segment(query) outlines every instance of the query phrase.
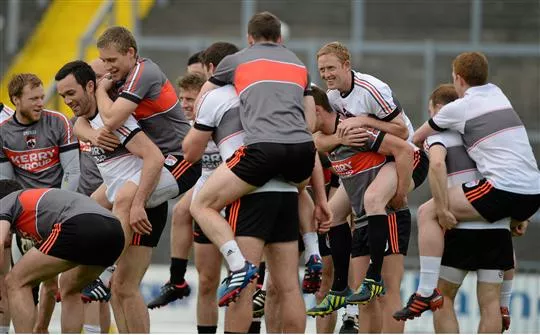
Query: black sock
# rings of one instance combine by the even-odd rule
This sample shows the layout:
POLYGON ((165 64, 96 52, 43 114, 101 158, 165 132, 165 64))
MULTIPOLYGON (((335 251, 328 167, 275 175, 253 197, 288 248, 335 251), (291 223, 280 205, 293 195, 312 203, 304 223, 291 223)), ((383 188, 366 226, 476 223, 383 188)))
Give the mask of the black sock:
POLYGON ((261 285, 262 286, 264 282, 265 272, 266 267, 264 262, 265 261, 261 262, 258 268, 258 272, 259 276, 257 280, 257 285, 261 285))
POLYGON ((184 276, 186 271, 188 259, 173 258, 175 257, 171 258, 170 275, 170 281, 171 283, 176 285, 181 284, 184 282, 184 276))
POLYGON ((366 276, 366 278, 372 279, 376 281, 381 281, 381 272, 385 254, 386 244, 388 240, 389 233, 388 222, 388 215, 372 215, 368 217, 368 238, 371 261, 366 276))
POLYGON ((249 334, 260 334, 261 326, 261 321, 259 320, 255 321, 252 321, 252 322, 248 331, 249 334))
POLYGON ((334 266, 334 277, 332 287, 332 291, 343 291, 348 285, 348 274, 352 242, 352 237, 350 228, 348 223, 343 223, 331 228, 328 233, 332 258, 334 266))
POLYGON ((202 326, 198 325, 197 328, 197 332, 200 334, 215 334, 217 331, 217 326, 202 326))

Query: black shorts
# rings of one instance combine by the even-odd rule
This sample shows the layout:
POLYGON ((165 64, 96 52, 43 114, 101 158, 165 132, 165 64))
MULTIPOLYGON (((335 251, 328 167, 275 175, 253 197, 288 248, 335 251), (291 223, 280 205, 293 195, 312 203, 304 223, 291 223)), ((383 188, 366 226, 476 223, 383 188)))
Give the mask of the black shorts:
MULTIPOLYGON (((320 256, 323 257, 329 256, 331 255, 331 251, 328 238, 328 233, 323 233, 325 234, 318 234, 318 244, 320 256)), ((299 253, 301 253, 305 250, 305 246, 301 235, 299 235, 298 243, 299 247, 299 253)))
POLYGON ((412 178, 414 183, 414 189, 417 189, 426 179, 428 174, 429 168, 429 160, 428 156, 424 150, 415 150, 414 155, 414 161, 412 178))
POLYGON ((509 217, 519 221, 524 221, 533 216, 540 206, 540 194, 530 195, 519 194, 496 189, 486 178, 463 184, 462 188, 467 199, 471 204, 486 221, 493 222, 509 217))
POLYGON ((148 235, 143 235, 136 233, 134 233, 131 241, 131 245, 136 246, 142 246, 154 248, 158 245, 161 236, 167 221, 168 213, 168 203, 167 201, 156 207, 152 208, 146 208, 145 210, 149 221, 152 226, 152 232, 148 235))
POLYGON ((284 242, 297 241, 299 233, 298 193, 294 192, 261 192, 246 195, 234 202, 226 208, 226 217, 232 229, 236 236, 249 236, 259 238, 265 241, 267 244, 284 242))
MULTIPOLYGON (((394 254, 401 254, 405 256, 407 255, 409 241, 411 229, 411 225, 410 221, 402 222, 396 222, 396 213, 388 214, 389 238, 386 244, 385 255, 386 256, 394 254)), ((368 226, 366 225, 354 230, 353 235, 351 254, 351 258, 370 255, 368 230, 368 226)))
POLYGON ((441 265, 463 270, 474 271, 479 269, 490 270, 488 269, 505 271, 514 267, 513 248, 512 239, 510 231, 506 229, 453 229, 445 232, 445 242, 443 255, 441 265))
POLYGON ((183 156, 179 155, 173 155, 169 154, 166 158, 164 163, 164 167, 168 169, 175 178, 177 182, 179 188, 179 192, 178 196, 186 192, 194 186, 201 174, 202 165, 200 161, 196 163, 192 164, 184 160, 183 156))
POLYGON ((193 240, 195 243, 204 244, 212 244, 212 243, 204 233, 201 228, 197 222, 193 221, 193 240))
POLYGON ((241 179, 251 185, 260 187, 273 178, 277 176, 281 176, 287 181, 295 183, 300 183, 310 177, 314 166, 316 149, 313 142, 306 142, 295 144, 265 143, 256 143, 246 146, 240 147, 227 161, 227 165, 232 172, 241 179))
POLYGON ((115 218, 110 217, 97 214, 81 214, 70 218, 62 223, 58 223, 54 224, 51 234, 37 247, 42 253, 83 265, 101 266, 106 267, 113 265, 120 255, 123 249, 124 243, 124 233, 120 222, 115 218))

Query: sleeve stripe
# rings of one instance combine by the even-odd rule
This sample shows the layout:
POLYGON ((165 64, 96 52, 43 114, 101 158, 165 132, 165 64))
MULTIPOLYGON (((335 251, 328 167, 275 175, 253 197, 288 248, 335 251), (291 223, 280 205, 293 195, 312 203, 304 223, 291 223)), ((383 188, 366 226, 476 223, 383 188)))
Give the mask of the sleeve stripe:
POLYGON ((383 97, 379 91, 370 83, 364 80, 355 77, 354 83, 367 90, 373 97, 386 113, 392 113, 393 110, 386 100, 383 97))
POLYGON ((440 127, 436 124, 432 118, 428 120, 428 123, 432 129, 433 129, 440 132, 447 130, 445 129, 440 127))
POLYGON ((215 127, 211 127, 203 124, 197 123, 195 123, 194 126, 195 129, 202 131, 212 131, 212 132, 217 128, 215 127))
POLYGON ((65 152, 76 149, 79 150, 79 143, 72 143, 67 145, 61 146, 59 147, 59 151, 60 153, 65 152))
POLYGON ((144 68, 144 63, 142 62, 138 62, 135 70, 131 80, 127 88, 127 91, 130 92, 134 91, 136 87, 136 84, 138 81, 144 68))
POLYGON ((64 123, 65 128, 66 132, 66 136, 64 136, 64 144, 66 144, 70 143, 70 141, 73 135, 72 136, 72 131, 71 126, 66 116, 61 113, 55 111, 47 110, 43 110, 46 114, 60 118, 64 123))
POLYGON ((122 144, 125 146, 135 135, 141 131, 141 129, 139 128, 137 128, 133 130, 126 138, 122 144))

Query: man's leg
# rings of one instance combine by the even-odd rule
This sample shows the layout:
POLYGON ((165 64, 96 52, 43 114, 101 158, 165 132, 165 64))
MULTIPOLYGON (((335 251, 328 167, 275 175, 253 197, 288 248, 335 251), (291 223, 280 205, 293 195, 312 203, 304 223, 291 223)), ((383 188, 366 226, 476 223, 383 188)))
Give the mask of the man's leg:
MULTIPOLYGON (((329 292, 332 284, 333 274, 333 264, 331 255, 322 257, 323 268, 321 285, 319 289, 315 294, 317 304, 321 303, 323 299, 329 292)), ((316 317, 316 333, 333 333, 335 329, 337 316, 335 311, 331 314, 324 317, 316 317)))
POLYGON ((99 309, 100 327, 101 333, 109 333, 111 330, 111 308, 109 303, 107 302, 100 302, 99 305, 99 309))
MULTIPOLYGON (((226 311, 225 318, 225 332, 241 333, 245 333, 249 330, 252 320, 252 297, 256 287, 256 283, 250 283, 240 294, 234 304, 229 305, 226 311)), ((237 236, 238 245, 246 257, 248 261, 257 266, 258 266, 262 258, 264 246, 264 241, 258 238, 247 236, 237 236)))
MULTIPOLYGON (((433 313, 433 318, 435 333, 459 333, 459 326, 456 314, 454 308, 454 304, 455 298, 460 287, 460 285, 441 278, 438 282, 438 287, 445 299, 445 302, 442 307, 433 313)), ((466 275, 466 271, 454 269, 452 271, 462 272, 466 275)))
POLYGON ((349 224, 346 219, 352 212, 348 196, 342 184, 329 201, 329 205, 333 215, 333 222, 328 234, 332 259, 334 266, 334 274, 331 289, 325 298, 321 303, 307 311, 307 314, 311 316, 321 316, 329 314, 345 305, 345 299, 351 293, 348 287, 348 274, 352 242, 352 238, 349 224))
POLYGON ((382 277, 384 281, 386 290, 386 294, 380 297, 380 303, 382 318, 382 333, 404 333, 404 322, 395 320, 392 316, 393 312, 397 310, 401 307, 401 300, 400 291, 401 281, 403 277, 404 269, 403 261, 405 257, 401 254, 393 254, 385 256, 382 272, 382 277))
MULTIPOLYGON (((267 284, 267 293, 265 305, 265 314, 264 312, 265 324, 267 333, 277 334, 278 333, 282 333, 282 321, 281 314, 279 297, 279 293, 276 287, 273 283, 270 271, 266 280, 267 284)), ((265 248, 265 256, 268 251, 268 245, 265 248)), ((267 265, 268 267, 268 260, 267 265)))
POLYGON ((26 253, 6 276, 6 285, 9 292, 8 299, 14 327, 17 333, 32 333, 36 317, 35 312, 35 307, 31 289, 40 282, 44 280, 49 279, 58 274, 76 266, 76 264, 53 256, 46 255, 34 248, 32 248, 26 253))
POLYGON ((140 283, 150 263, 152 251, 151 247, 141 246, 130 246, 119 259, 112 283, 112 299, 111 301, 116 322, 120 332, 141 333, 149 333, 149 313, 139 289, 140 283))
POLYGON ((191 204, 193 188, 186 192, 174 207, 171 228, 171 237, 170 241, 171 255, 170 280, 171 284, 179 285, 183 284, 190 250, 193 242, 192 218, 189 208, 191 204))
POLYGON ((228 168, 226 164, 221 164, 208 179, 192 202, 190 207, 191 213, 196 222, 200 225, 205 234, 220 250, 225 257, 231 271, 236 271, 241 269, 244 265, 245 259, 234 240, 234 234, 227 222, 221 215, 220 212, 225 206, 240 198, 244 195, 254 190, 256 187, 248 184, 238 177, 228 168))
POLYGON ((92 334, 97 333, 101 333, 100 320, 100 302, 92 302, 90 303, 84 304, 83 309, 84 307, 84 317, 83 332, 92 334))
POLYGON ((189 209, 193 193, 193 188, 186 192, 174 207, 173 212, 171 227, 170 246, 171 254, 170 277, 168 282, 160 288, 160 296, 158 296, 148 303, 148 308, 152 309, 158 307, 164 306, 171 302, 184 297, 190 294, 191 290, 184 278, 187 267, 189 253, 193 241, 192 218, 189 209))
POLYGON ((297 241, 274 243, 268 245, 266 256, 267 262, 270 269, 270 275, 279 295, 279 302, 282 324, 281 323, 283 333, 304 333, 306 325, 305 308, 304 302, 300 292, 297 273, 298 265, 298 250, 297 241))
POLYGON ((53 278, 46 280, 41 283, 40 290, 40 296, 38 306, 38 313, 36 323, 34 326, 34 332, 39 333, 48 333, 48 329, 56 303, 56 296, 59 291, 58 286, 58 276, 53 277, 53 278))
POLYGON ((502 330, 505 331, 509 329, 511 320, 510 315, 510 303, 512 292, 512 288, 515 271, 516 262, 514 254, 514 268, 509 270, 505 271, 504 275, 501 289, 501 293, 500 306, 502 318, 502 330))
POLYGON ((500 310, 500 295, 502 280, 502 271, 498 270, 478 270, 477 296, 480 309, 480 325, 479 323, 478 333, 500 333, 501 331, 502 318, 500 310))
POLYGON ((199 285, 197 299, 197 329, 198 333, 216 333, 217 329, 218 317, 217 290, 220 281, 221 263, 221 255, 216 247, 211 243, 199 243, 195 242, 194 247, 195 265, 198 273, 199 285))
POLYGON ((60 290, 62 298, 62 308, 61 327, 62 333, 79 333, 82 331, 84 319, 84 308, 83 303, 80 298, 80 291, 88 284, 98 277, 105 268, 102 266, 94 266, 80 265, 62 274, 60 278, 60 290))
POLYGON ((315 293, 319 289, 321 284, 322 266, 321 253, 320 255, 318 236, 313 216, 314 210, 314 204, 306 189, 299 193, 299 204, 298 202, 299 213, 300 233, 301 233, 305 248, 304 255, 305 272, 302 284, 303 293, 315 293))

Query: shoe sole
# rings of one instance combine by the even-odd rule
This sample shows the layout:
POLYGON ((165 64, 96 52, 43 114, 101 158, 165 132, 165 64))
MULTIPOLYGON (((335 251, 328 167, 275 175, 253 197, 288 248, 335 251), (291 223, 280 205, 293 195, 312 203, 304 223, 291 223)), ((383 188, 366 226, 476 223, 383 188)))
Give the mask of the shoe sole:
POLYGON ((421 316, 426 311, 430 310, 433 312, 439 309, 443 306, 444 302, 442 295, 440 298, 440 304, 439 301, 435 301, 435 304, 432 304, 432 302, 430 302, 430 308, 423 311, 422 312, 407 316, 397 316, 393 315, 393 318, 398 321, 403 321, 412 320, 416 318, 421 316))
POLYGON ((98 302, 109 302, 109 301, 111 297, 109 294, 107 297, 100 299, 93 299, 84 295, 81 295, 81 299, 85 304, 90 303, 95 301, 98 302))
POLYGON ((259 276, 256 272, 255 275, 250 279, 249 279, 248 283, 244 286, 239 287, 230 292, 225 295, 219 300, 218 305, 220 307, 224 307, 228 306, 231 302, 235 302, 239 295, 241 291, 251 283, 258 279, 259 276))

